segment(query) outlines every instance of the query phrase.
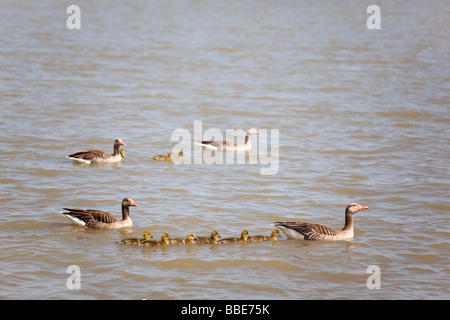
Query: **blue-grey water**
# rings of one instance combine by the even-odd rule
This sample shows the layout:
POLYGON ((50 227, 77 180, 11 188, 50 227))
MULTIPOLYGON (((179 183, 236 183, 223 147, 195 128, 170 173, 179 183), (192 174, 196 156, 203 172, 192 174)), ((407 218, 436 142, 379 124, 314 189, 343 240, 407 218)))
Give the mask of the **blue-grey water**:
POLYGON ((381 29, 368 30, 366 23, 368 3, 357 1, 218 1, 76 1, 81 10, 81 29, 69 30, 66 25, 68 2, 54 0, 28 1, 5 0, 0 5, 0 140, 2 147, 0 155, 0 299, 450 299, 449 218, 450 54, 448 2, 440 1, 377 2, 381 11, 381 29), (252 136, 253 156, 272 130, 279 130, 279 166, 273 175, 261 175, 264 163, 226 164, 172 164, 151 159, 157 154, 167 154, 178 141, 170 141, 173 131, 184 128, 194 136, 194 122, 201 122, 203 132, 215 128, 221 130, 254 127, 266 131, 268 135, 252 136), (118 245, 119 240, 149 231, 158 239, 164 231, 178 238, 189 232, 206 236, 215 228, 223 237, 236 236, 245 228, 253 235, 270 233, 274 221, 311 221, 341 229, 346 205, 355 201, 371 209, 355 214, 355 236, 352 241, 312 242, 282 239, 275 243, 149 248, 118 245), (120 201, 130 196, 141 206, 130 208, 134 227, 118 231, 87 230, 73 225, 58 212, 64 207, 96 208, 120 216, 120 201), (90 166, 75 164, 64 156, 87 147, 111 152, 116 137, 126 141, 126 157, 118 165, 90 166), (80 290, 67 287, 69 265, 80 267, 80 290), (379 266, 379 289, 369 289, 367 268, 372 265, 379 266))

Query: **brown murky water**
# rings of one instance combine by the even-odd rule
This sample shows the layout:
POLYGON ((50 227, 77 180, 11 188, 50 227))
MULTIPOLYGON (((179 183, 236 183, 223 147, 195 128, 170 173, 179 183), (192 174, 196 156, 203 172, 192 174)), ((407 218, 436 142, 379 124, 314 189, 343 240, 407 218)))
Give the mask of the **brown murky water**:
MULTIPOLYGON (((113 5, 106 1, 76 1, 81 9, 81 30, 66 29, 67 4, 51 0, 36 2, 3 1, 0 16, 0 122, 1 134, 0 298, 39 299, 405 299, 449 298, 449 142, 450 42, 448 38, 449 8, 445 1, 411 1, 405 4, 380 1, 382 30, 367 30, 367 5, 354 0, 338 5, 331 1, 129 1, 113 5), (194 121, 202 121, 203 130, 240 128, 279 129, 279 168, 274 175, 260 175, 263 164, 171 164, 152 161, 153 155, 167 153, 176 142, 170 141, 174 130, 182 128, 194 133, 194 121), (250 243, 246 245, 176 246, 165 248, 145 248, 117 245, 120 239, 150 231, 158 238, 164 231, 177 238, 191 232, 205 236, 215 228, 224 236, 236 236, 245 228, 252 234, 270 234, 272 221, 301 220, 319 222, 339 229, 343 224, 345 206, 353 200, 371 208, 356 215, 354 241, 318 243, 282 239, 276 243, 250 243), (96 231, 74 227, 58 212, 64 207, 98 208, 120 216, 120 200, 128 195, 141 206, 131 210, 134 228, 120 231, 96 231), (99 148, 110 152, 113 140, 120 137, 127 143, 125 160, 118 165, 92 167, 74 164, 64 156, 83 148, 99 148), (82 288, 71 290, 66 286, 68 265, 80 266, 82 288), (380 267, 381 289, 367 289, 368 266, 380 267)), ((258 152, 258 138, 253 136, 254 152, 258 152)))

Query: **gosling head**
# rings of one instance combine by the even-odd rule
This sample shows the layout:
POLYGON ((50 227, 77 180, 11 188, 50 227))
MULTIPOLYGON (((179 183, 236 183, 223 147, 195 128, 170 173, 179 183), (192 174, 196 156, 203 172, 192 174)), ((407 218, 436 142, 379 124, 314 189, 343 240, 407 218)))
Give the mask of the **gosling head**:
POLYGON ((126 157, 125 156, 125 149, 120 149, 119 152, 122 158, 126 157))
POLYGON ((197 240, 198 240, 196 236, 194 236, 196 235, 192 233, 188 233, 187 236, 187 238, 185 238, 189 241, 187 242, 193 243, 197 240))
POLYGON ((170 240, 170 236, 166 233, 163 233, 161 238, 161 242, 165 244, 169 244, 171 239, 170 240))
POLYGON ((277 229, 273 229, 271 233, 271 237, 276 238, 280 236, 280 231, 277 229))
POLYGON ((251 238, 248 231, 247 230, 243 230, 241 234, 241 240, 246 241, 251 238))
POLYGON ((153 237, 150 232, 144 232, 143 235, 143 239, 145 240, 149 240, 150 238, 154 238, 153 237))
POLYGON ((221 237, 218 232, 219 231, 213 230, 215 231, 212 231, 211 235, 211 239, 215 240, 216 242, 220 237, 221 239, 221 237))

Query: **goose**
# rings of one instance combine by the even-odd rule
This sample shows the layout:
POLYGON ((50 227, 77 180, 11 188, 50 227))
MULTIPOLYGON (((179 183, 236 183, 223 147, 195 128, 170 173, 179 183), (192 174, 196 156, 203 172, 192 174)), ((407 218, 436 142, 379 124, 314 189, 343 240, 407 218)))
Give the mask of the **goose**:
POLYGON ((126 157, 125 154, 125 149, 120 149, 119 152, 122 158, 126 157))
POLYGON ((121 205, 122 207, 122 220, 120 220, 108 213, 99 210, 87 209, 75 209, 63 208, 63 210, 69 211, 67 212, 61 211, 60 213, 67 217, 74 224, 88 228, 99 229, 117 229, 132 226, 132 221, 129 214, 129 207, 134 206, 138 207, 140 206, 130 198, 124 198, 121 205))
POLYGON ((148 240, 153 237, 150 232, 145 232, 143 233, 143 237, 142 239, 138 238, 130 238, 124 239, 119 242, 119 244, 139 245, 142 242, 148 240))
POLYGON ((219 243, 219 240, 221 237, 218 232, 214 230, 212 232, 210 237, 197 237, 196 243, 199 244, 215 244, 219 243))
POLYGON ((226 238, 219 241, 220 244, 233 243, 245 243, 250 239, 251 239, 247 230, 243 230, 241 233, 241 237, 240 238, 234 237, 226 238))
POLYGON ((203 147, 208 148, 213 150, 217 150, 224 151, 222 150, 237 151, 250 151, 251 149, 251 145, 250 136, 254 134, 261 134, 258 130, 254 128, 249 128, 247 132, 245 140, 245 144, 241 145, 239 145, 233 142, 227 141, 218 140, 202 141, 201 144, 203 147))
POLYGON ((330 241, 351 239, 354 235, 353 224, 353 217, 356 212, 369 209, 367 207, 356 203, 352 203, 347 206, 345 214, 345 223, 342 230, 336 230, 320 224, 296 222, 276 222, 272 225, 278 228, 286 234, 288 238, 310 240, 315 240, 330 241))
POLYGON ((140 243, 139 246, 146 247, 150 247, 166 245, 170 244, 171 238, 170 240, 170 236, 166 233, 163 233, 160 241, 154 240, 147 240, 140 243))
POLYGON ((253 236, 248 240, 251 242, 270 241, 276 241, 277 239, 280 235, 280 231, 277 229, 273 229, 270 236, 260 235, 253 236))
POLYGON ((109 163, 120 162, 123 156, 120 154, 119 150, 120 146, 125 146, 126 144, 120 139, 115 139, 113 147, 113 154, 109 154, 103 151, 99 150, 83 150, 66 156, 66 158, 82 163, 88 164, 95 163, 109 163))
POLYGON ((194 233, 188 233, 186 238, 185 239, 181 239, 177 238, 178 239, 173 239, 169 242, 172 244, 180 244, 178 245, 187 244, 193 244, 196 242, 197 238, 194 233))

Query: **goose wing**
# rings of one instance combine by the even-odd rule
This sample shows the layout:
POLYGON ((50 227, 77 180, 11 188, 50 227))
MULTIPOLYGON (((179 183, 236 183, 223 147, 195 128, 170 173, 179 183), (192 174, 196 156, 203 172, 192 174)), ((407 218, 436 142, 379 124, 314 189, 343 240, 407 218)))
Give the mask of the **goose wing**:
POLYGON ((82 150, 84 151, 79 151, 70 155, 67 156, 68 158, 92 161, 92 160, 98 158, 103 159, 107 159, 112 156, 101 150, 82 150))
POLYGON ((108 225, 113 224, 119 221, 119 220, 110 214, 102 211, 89 209, 86 210, 82 209, 78 209, 62 208, 69 212, 61 212, 70 218, 74 222, 81 225, 91 228, 95 228, 99 229, 104 227, 104 225, 108 225))
POLYGON ((290 222, 276 222, 274 225, 294 230, 303 235, 305 240, 326 240, 327 238, 331 238, 337 235, 338 231, 326 226, 319 224, 312 223, 290 222))

